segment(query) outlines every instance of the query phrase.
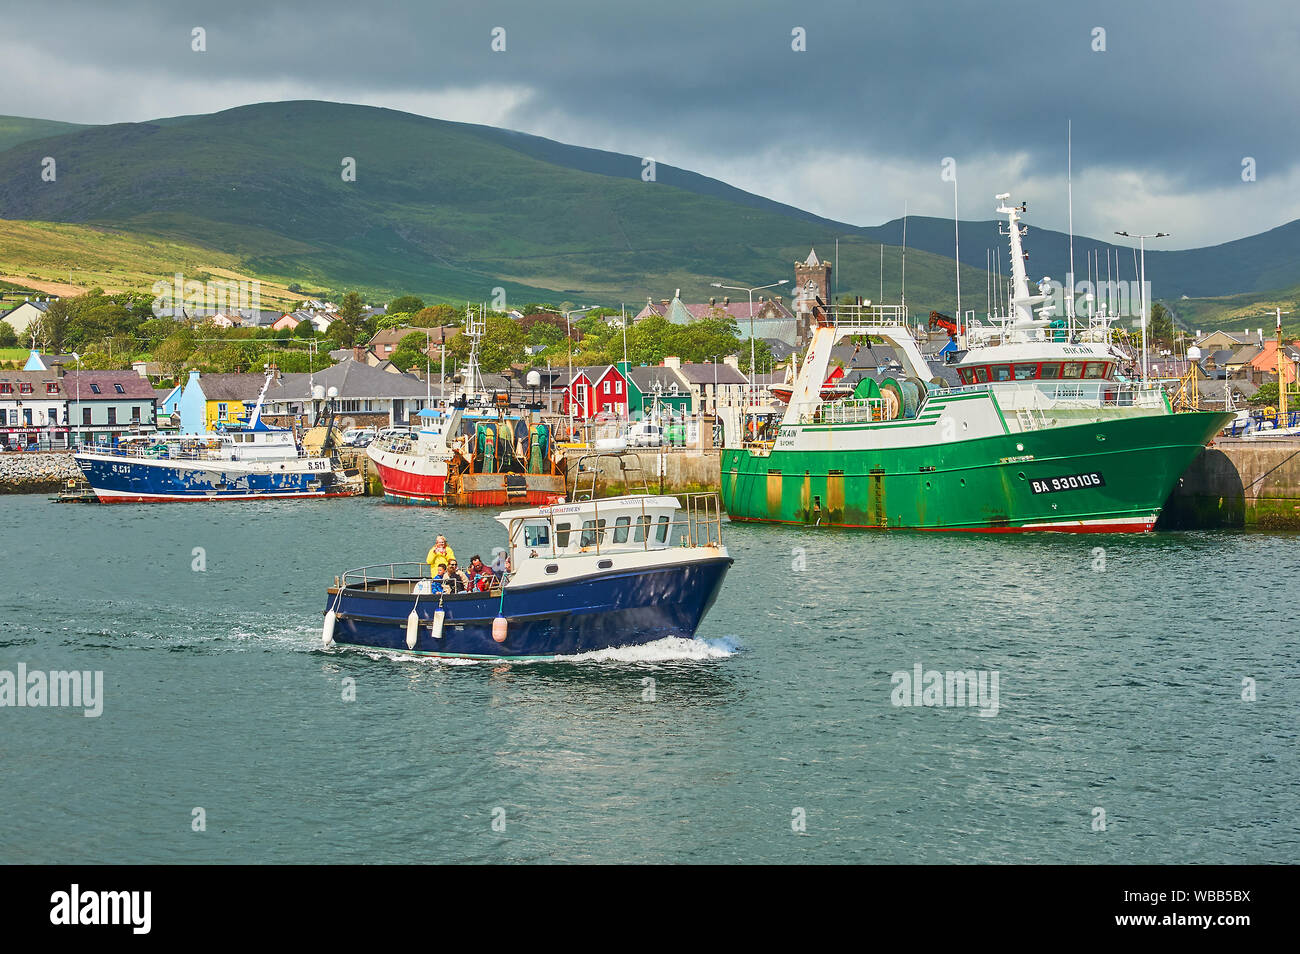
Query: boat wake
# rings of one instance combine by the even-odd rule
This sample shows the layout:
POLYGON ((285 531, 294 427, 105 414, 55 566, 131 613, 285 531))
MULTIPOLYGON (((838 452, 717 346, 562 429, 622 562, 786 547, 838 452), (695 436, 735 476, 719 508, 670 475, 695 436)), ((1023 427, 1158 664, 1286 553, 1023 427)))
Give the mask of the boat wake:
POLYGON ((734 638, 728 637, 707 640, 698 638, 667 637, 644 645, 597 650, 579 654, 555 656, 543 659, 505 656, 493 659, 472 659, 453 657, 437 657, 426 655, 351 646, 315 651, 359 653, 371 659, 455 666, 490 665, 529 665, 541 662, 586 664, 593 663, 652 663, 724 659, 740 651, 734 638))
POLYGON ((586 663, 595 662, 634 663, 721 659, 735 654, 737 650, 734 640, 727 638, 707 640, 697 638, 667 637, 644 645, 598 650, 574 655, 554 657, 556 661, 586 663))

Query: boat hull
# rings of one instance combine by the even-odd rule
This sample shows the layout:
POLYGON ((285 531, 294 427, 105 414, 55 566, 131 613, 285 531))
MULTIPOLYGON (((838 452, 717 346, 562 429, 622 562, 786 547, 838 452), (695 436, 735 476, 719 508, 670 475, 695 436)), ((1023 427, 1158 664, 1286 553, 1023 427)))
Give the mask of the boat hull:
POLYGON ((103 454, 86 453, 73 455, 100 503, 183 502, 191 501, 314 498, 352 495, 356 490, 339 483, 327 459, 303 459, 279 462, 200 461, 154 460, 103 454))
POLYGON ((670 636, 692 638, 716 598, 733 559, 723 556, 658 568, 601 573, 559 583, 506 588, 504 597, 481 594, 418 597, 348 588, 328 590, 326 609, 338 614, 332 638, 340 644, 400 653, 475 659, 520 658, 543 659, 613 648, 640 645, 670 636), (415 647, 408 648, 406 638, 408 614, 414 609, 420 621, 415 647), (508 619, 507 638, 499 644, 492 637, 493 621, 500 612, 508 619), (440 604, 446 615, 441 638, 433 638, 432 620, 440 604))
POLYGON ((493 507, 521 505, 544 506, 559 502, 566 495, 565 481, 563 475, 490 473, 464 474, 449 482, 444 473, 426 473, 374 461, 383 486, 385 498, 391 502, 405 504, 468 507, 493 507))
POLYGON ((1055 531, 1085 533, 1150 532, 1168 496, 1189 464, 1232 415, 1201 413, 1147 415, 918 446, 844 450, 774 450, 764 457, 745 450, 723 450, 721 464, 723 505, 732 520, 862 528, 984 532, 1055 531))

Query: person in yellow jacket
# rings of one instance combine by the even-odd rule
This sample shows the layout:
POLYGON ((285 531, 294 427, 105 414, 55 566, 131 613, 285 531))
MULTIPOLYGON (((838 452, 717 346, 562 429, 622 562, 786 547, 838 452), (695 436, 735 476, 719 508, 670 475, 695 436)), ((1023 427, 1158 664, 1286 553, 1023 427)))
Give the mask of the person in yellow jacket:
POLYGON ((431 575, 436 575, 439 565, 445 566, 456 559, 453 550, 447 543, 445 536, 437 535, 434 546, 427 552, 426 561, 430 567, 431 575))

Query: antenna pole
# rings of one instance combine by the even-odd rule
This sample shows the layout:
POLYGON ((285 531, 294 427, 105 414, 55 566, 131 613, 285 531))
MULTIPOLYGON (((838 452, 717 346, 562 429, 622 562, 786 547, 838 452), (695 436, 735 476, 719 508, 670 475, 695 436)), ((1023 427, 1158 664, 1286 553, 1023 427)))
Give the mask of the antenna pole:
POLYGON ((907 209, 907 200, 905 200, 905 212, 903 220, 903 224, 902 237, 903 241, 902 248, 902 265, 901 284, 900 303, 902 308, 904 323, 906 319, 905 278, 906 246, 907 247, 906 239, 907 221, 908 216, 907 209))
POLYGON ((960 247, 958 201, 958 187, 956 175, 954 174, 953 182, 954 190, 954 215, 956 288, 957 302, 957 324, 959 331, 962 325, 961 310, 960 261, 960 247))
POLYGON ((1068 319, 1073 327, 1075 287, 1073 244, 1072 205, 1072 122, 1067 119, 1067 184, 1068 206, 1069 252, 1069 273, 1068 277, 1069 291, 1067 301, 1067 307, 1068 319))

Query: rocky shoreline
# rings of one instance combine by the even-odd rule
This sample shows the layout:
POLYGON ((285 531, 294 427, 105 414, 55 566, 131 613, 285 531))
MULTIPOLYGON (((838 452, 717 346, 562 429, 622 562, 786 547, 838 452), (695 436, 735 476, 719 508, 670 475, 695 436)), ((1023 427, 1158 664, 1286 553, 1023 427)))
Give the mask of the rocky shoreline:
POLYGON ((0 494, 49 493, 61 491, 70 479, 80 478, 82 474, 70 452, 52 451, 48 452, 10 452, 0 453, 0 494))

